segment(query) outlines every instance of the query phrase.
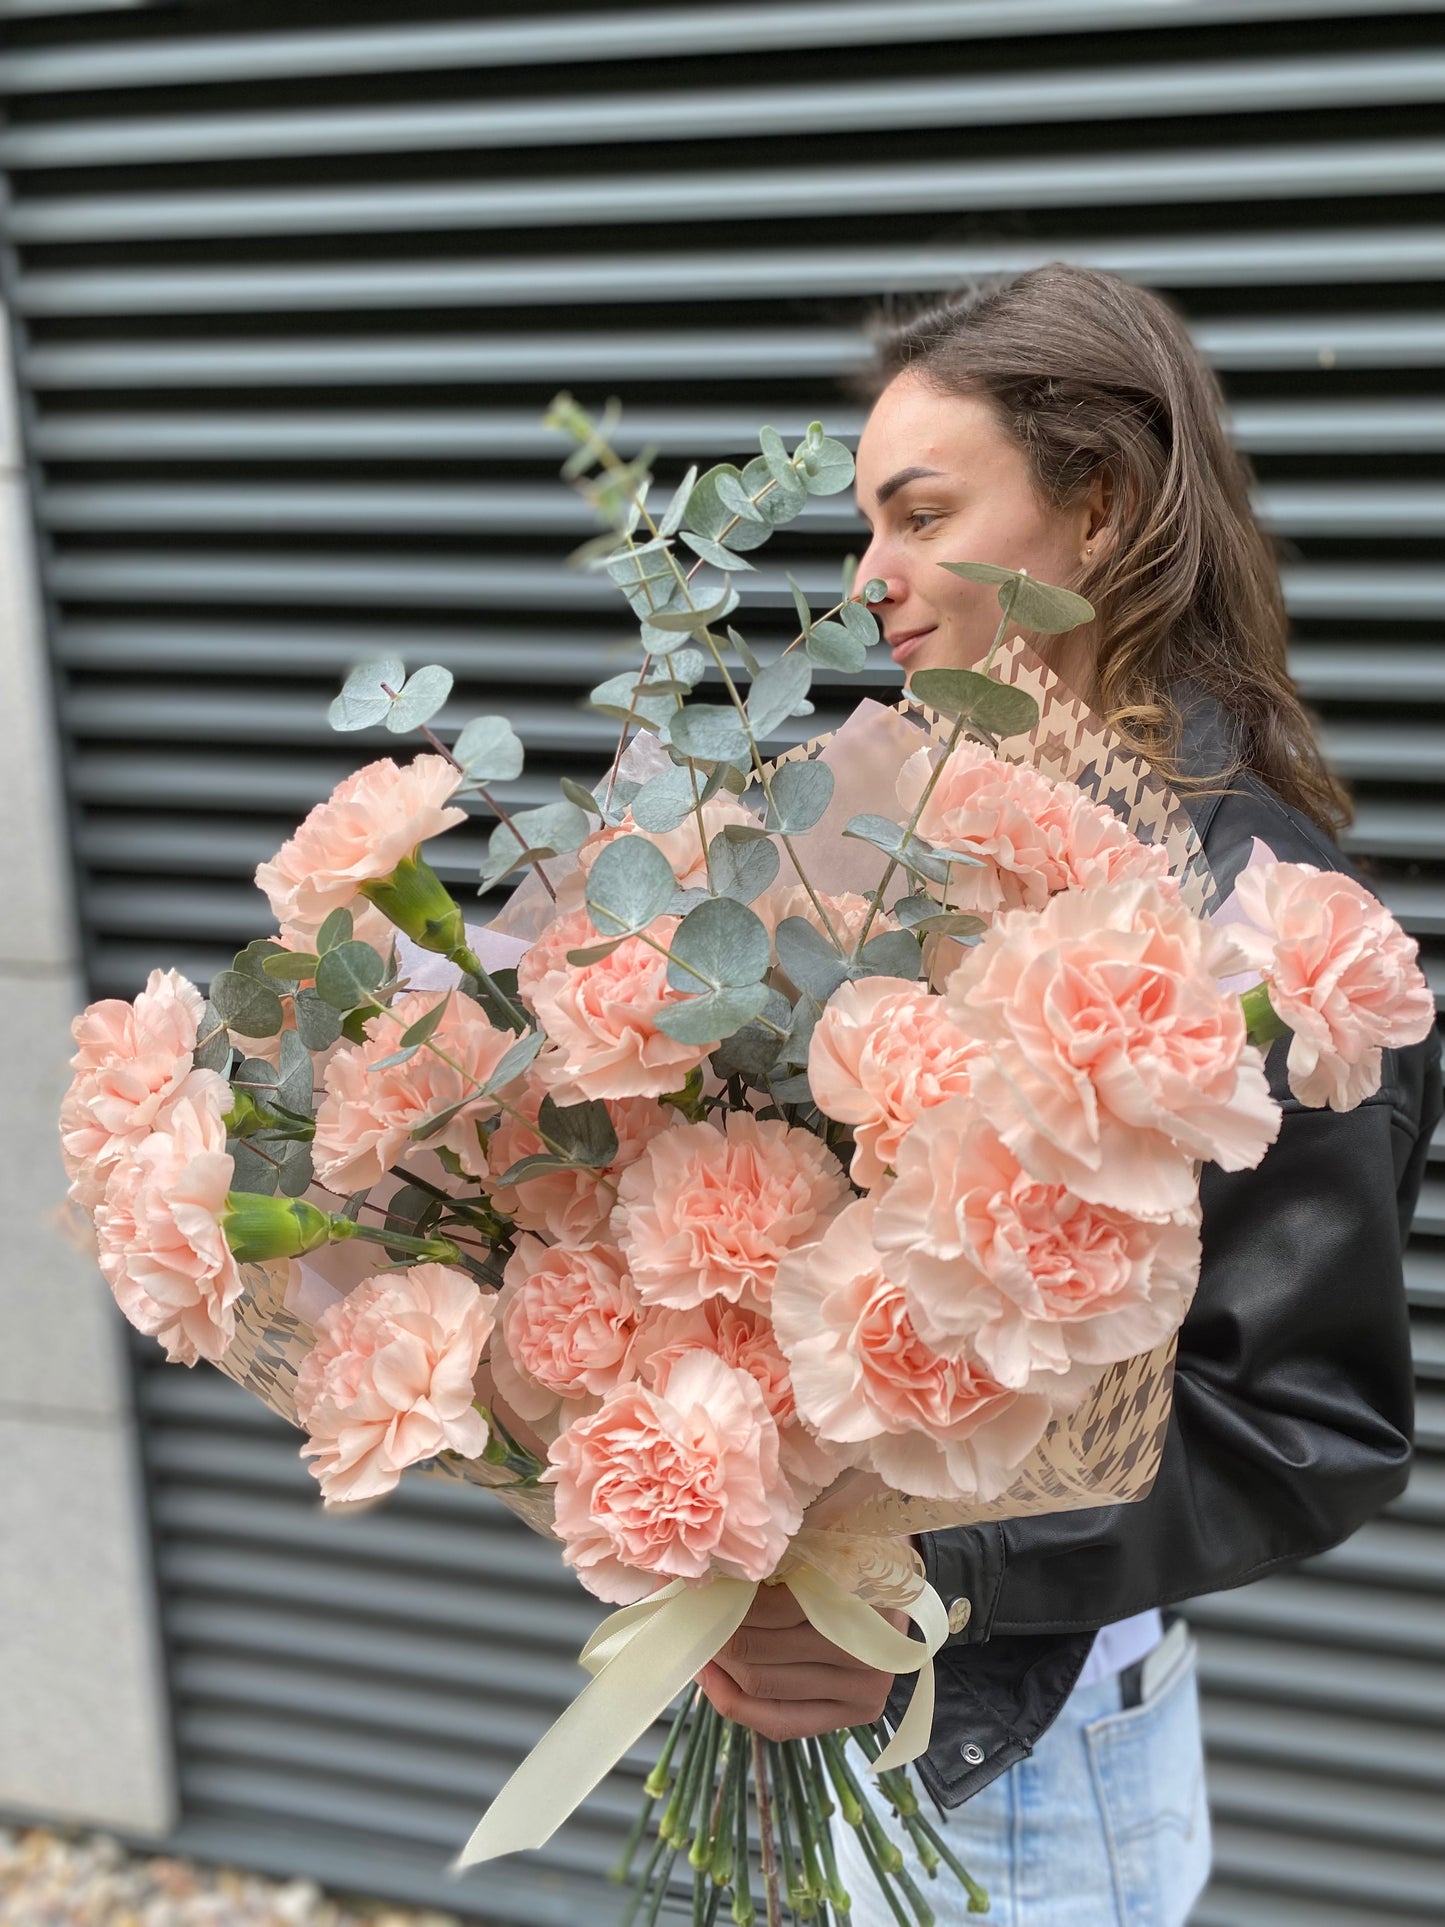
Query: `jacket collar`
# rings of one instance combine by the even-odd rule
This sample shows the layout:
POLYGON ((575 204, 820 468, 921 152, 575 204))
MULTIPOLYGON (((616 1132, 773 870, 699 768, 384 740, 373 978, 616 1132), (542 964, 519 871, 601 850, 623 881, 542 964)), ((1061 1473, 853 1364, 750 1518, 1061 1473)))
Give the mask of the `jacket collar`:
MULTIPOLYGON (((1191 678, 1178 678, 1169 687, 1169 693, 1182 718, 1176 760, 1181 774, 1190 778, 1206 780, 1217 778, 1234 765, 1243 751, 1238 719, 1211 693, 1191 678)), ((1205 836, 1224 795, 1218 793, 1180 798, 1202 841, 1205 836)))

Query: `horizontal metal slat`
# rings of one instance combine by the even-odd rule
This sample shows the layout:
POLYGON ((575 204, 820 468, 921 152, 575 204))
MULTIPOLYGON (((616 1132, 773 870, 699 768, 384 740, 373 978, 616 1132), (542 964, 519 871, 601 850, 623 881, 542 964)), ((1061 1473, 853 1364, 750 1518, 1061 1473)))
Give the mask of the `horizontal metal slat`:
POLYGON ((1385 1927, 1401 1910, 1420 1910, 1428 1917, 1439 1901, 1441 1866, 1437 1855, 1408 1853, 1393 1845, 1375 1848, 1348 1840, 1335 1841, 1313 1831, 1299 1836, 1283 1829, 1265 1798, 1253 1825, 1247 1814, 1249 1793, 1240 1787, 1241 1808, 1214 1828, 1214 1867, 1225 1880, 1251 1881, 1264 1891, 1290 1895, 1297 1909, 1302 1900, 1352 1904, 1356 1922, 1385 1927))
MULTIPOLYGON (((1300 1927, 1302 1900, 1285 1892, 1264 1892, 1260 1888, 1214 1877, 1189 1916, 1189 1927, 1300 1927)), ((1351 1900, 1334 1905, 1331 1900, 1312 1893, 1307 1900, 1309 1927, 1362 1927, 1358 1905, 1351 1900)), ((1412 1910, 1404 1912, 1392 1907, 1388 1915, 1388 1927, 1438 1927, 1437 1916, 1412 1910)), ((1387 1927, 1386 1917, 1378 1914, 1371 1927, 1387 1927)))
MULTIPOLYGON (((1366 1777, 1391 1788, 1419 1789, 1437 1796, 1445 1791, 1445 1756, 1435 1735, 1426 1730, 1366 1717, 1314 1713, 1208 1695, 1203 1708, 1204 1735, 1213 1779, 1218 1762, 1229 1761, 1260 1770, 1273 1766, 1287 1768, 1300 1762, 1319 1762, 1321 1775, 1330 1773, 1329 1761, 1349 1761, 1348 1777, 1366 1777)), ((1418 1843, 1418 1813, 1411 1826, 1418 1843)))
POLYGON ((232 191, 207 189, 30 197, 0 215, 0 230, 21 246, 202 238, 217 243, 240 237, 337 236, 685 223, 948 213, 985 209, 1156 206, 1162 203, 1225 203, 1437 193, 1445 184, 1445 142, 1418 139, 1301 145, 1081 154, 1030 160, 994 159, 982 163, 870 161, 867 165, 801 166, 589 176, 530 181, 232 191))
POLYGON ((834 134, 853 140, 869 132, 1269 113, 1433 104, 1445 97, 1445 56, 1425 49, 1245 60, 1200 60, 989 74, 983 79, 919 78, 560 95, 481 105, 462 102, 105 117, 14 123, 0 134, 0 165, 18 173, 33 169, 312 155, 347 155, 665 142, 834 134))
POLYGON ((1337 1780, 1326 1762, 1323 1771, 1289 1770, 1279 1762, 1257 1767, 1211 1756, 1207 1772, 1211 1812, 1223 1826, 1236 1819, 1255 1824, 1265 1821, 1301 1834, 1317 1834, 1335 1844, 1356 1842, 1373 1851, 1394 1850, 1402 1856, 1432 1856, 1445 1844, 1439 1826, 1439 1796, 1366 1780, 1366 1762, 1346 1764, 1337 1780))
POLYGON ((393 260, 341 265, 250 265, 246 267, 31 269, 15 276, 12 305, 26 317, 341 312, 435 308, 547 307, 562 304, 722 301, 793 296, 802 284, 816 297, 881 294, 903 287, 938 288, 979 274, 1022 271, 1061 257, 1160 287, 1274 286, 1439 279, 1445 272, 1445 228, 1373 225, 1364 227, 1132 239, 1070 236, 1029 242, 763 251, 755 248, 625 254, 422 264, 393 260))
POLYGON ((1199 1625, 1237 1634, 1330 1642, 1345 1648, 1361 1647, 1429 1659, 1436 1664, 1445 1657, 1445 1620, 1437 1601, 1425 1595, 1329 1581, 1315 1573, 1307 1577, 1263 1578, 1241 1588, 1209 1595, 1189 1602, 1188 1617, 1199 1625))
POLYGON ((1341 775, 1351 779, 1372 779, 1384 782, 1436 782, 1445 780, 1445 733, 1435 724, 1375 724, 1330 718, 1323 723, 1319 733, 1329 761, 1341 775))
MULTIPOLYGON (((1190 27, 1354 17, 1360 0, 1196 0, 1161 17, 1160 0, 896 0, 885 12, 866 0, 834 0, 826 7, 813 4, 721 5, 549 16, 539 10, 533 19, 304 31, 209 34, 187 38, 75 45, 20 53, 0 63, 0 91, 19 95, 222 82, 464 70, 722 54, 744 46, 752 53, 936 43, 1086 30, 1091 33, 1175 25, 1190 27)), ((1392 14, 1438 13, 1439 0, 1390 0, 1392 14)), ((29 0, 28 12, 53 11, 61 0, 29 0)), ((144 0, 98 0, 115 7, 142 4, 144 0)))
POLYGON ((1271 1704, 1325 1708, 1424 1724, 1445 1719, 1445 1671, 1436 1663, 1355 1650, 1343 1655, 1332 1646, 1307 1644, 1293 1638, 1264 1638, 1203 1628, 1194 1622, 1193 1607, 1184 1608, 1199 1641, 1201 1677, 1206 1695, 1234 1695, 1256 1706, 1271 1704))

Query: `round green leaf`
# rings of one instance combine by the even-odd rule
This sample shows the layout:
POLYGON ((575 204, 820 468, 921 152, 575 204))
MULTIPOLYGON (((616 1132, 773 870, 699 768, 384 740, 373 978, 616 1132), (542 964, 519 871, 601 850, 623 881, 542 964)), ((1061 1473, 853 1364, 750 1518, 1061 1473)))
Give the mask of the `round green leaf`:
POLYGON ((318 995, 336 1010, 348 1012, 357 1008, 382 982, 385 968, 381 956, 368 944, 353 940, 330 951, 321 958, 317 971, 316 988, 318 995))
POLYGON ((1030 694, 975 671, 955 669, 930 669, 917 671, 909 681, 910 694, 925 705, 952 719, 962 718, 1000 738, 1027 732, 1038 722, 1038 704, 1030 694))
POLYGON ((799 446, 797 452, 806 487, 810 494, 823 496, 838 493, 849 487, 854 478, 854 458, 845 445, 824 435, 816 441, 807 440, 799 446))
POLYGON ((754 502, 743 478, 724 470, 718 476, 716 490, 719 501, 729 514, 740 517, 746 522, 759 522, 767 519, 761 507, 754 502))
POLYGON ((831 804, 835 785, 832 771, 825 763, 800 761, 782 764, 770 777, 772 804, 766 823, 766 829, 788 835, 800 834, 815 826, 831 804))
POLYGON ((587 876, 586 906, 594 926, 604 938, 643 930, 668 908, 677 886, 672 868, 655 844, 641 834, 624 834, 600 850, 587 876))
POLYGON ((393 733, 405 733, 429 722, 445 704, 453 685, 453 674, 441 665, 431 664, 418 669, 408 680, 384 720, 388 730, 393 733))
POLYGON ((677 1041, 699 1045, 720 1043, 761 1015, 767 1007, 771 994, 767 986, 760 983, 706 993, 664 1007, 654 1014, 653 1023, 677 1041))
POLYGON ((217 974, 210 987, 210 1001, 218 1015, 228 1027, 247 1037, 268 1037, 276 1035, 282 1028, 284 1014, 281 1000, 276 991, 259 978, 234 970, 226 970, 217 974))
POLYGON ((667 723, 666 740, 686 755, 708 761, 733 761, 749 753, 748 735, 731 706, 706 704, 690 704, 672 713, 667 723))
POLYGON ((1023 572, 981 562, 947 563, 939 565, 959 577, 997 586, 1000 607, 1009 611, 1011 618, 1020 628, 1043 633, 1064 633, 1093 618, 1095 611, 1086 599, 1067 589, 1039 581, 1023 572))
POLYGON ((809 657, 819 665, 847 674, 856 674, 864 668, 866 661, 866 648, 841 623, 829 620, 817 623, 808 632, 804 646, 809 657))
POLYGON ((524 763, 523 745, 506 719, 499 716, 487 716, 474 719, 466 724, 456 742, 453 753, 465 776, 473 782, 497 782, 513 780, 521 774, 524 763))
POLYGON ((806 505, 808 491, 805 483, 788 462, 781 471, 774 471, 763 456, 750 460, 742 472, 742 487, 749 495, 758 498, 755 506, 771 527, 781 527, 794 520, 806 505))
POLYGON ((329 913, 320 926, 316 940, 316 951, 320 955, 352 939, 353 931, 353 920, 349 909, 341 908, 329 913))
POLYGON ((297 1034, 307 1051, 322 1051, 334 1044, 341 1034, 341 1019, 339 1013, 321 999, 313 987, 297 991, 294 1003, 294 1011, 297 1034))
POLYGON ((633 798, 632 807, 633 820, 639 829, 657 833, 666 833, 678 827, 691 813, 707 791, 708 777, 684 765, 667 770, 646 782, 633 798))
POLYGON ((687 915, 672 936, 667 980, 673 988, 690 991, 698 988, 699 976, 715 989, 756 984, 767 971, 771 957, 768 933, 760 919, 746 906, 729 897, 715 897, 699 905, 687 915))
POLYGON ((745 904, 751 903, 775 881, 781 865, 776 845, 764 834, 744 837, 728 833, 742 826, 730 826, 713 838, 709 848, 709 865, 713 888, 717 895, 745 904))
POLYGON ((345 680, 341 692, 328 708, 328 722, 336 731, 350 731, 372 726, 384 720, 392 709, 393 693, 402 689, 406 674, 404 663, 398 658, 387 657, 366 662, 353 669, 345 680))
POLYGON ((772 734, 782 722, 795 715, 812 714, 812 705, 806 701, 812 678, 812 666, 804 655, 795 652, 782 656, 760 672, 751 685, 746 702, 749 723, 755 740, 760 741, 772 734))
POLYGON ((752 571, 755 566, 740 555, 735 554, 720 543, 691 531, 682 531, 680 538, 693 552, 713 566, 727 572, 752 571))
POLYGON ((751 550, 766 542, 771 532, 770 525, 764 519, 744 520, 737 517, 724 505, 718 493, 718 481, 726 473, 741 487, 741 473, 734 465, 725 463, 716 465, 701 477, 689 495, 685 519, 688 527, 707 538, 725 541, 728 548, 739 551, 751 550))

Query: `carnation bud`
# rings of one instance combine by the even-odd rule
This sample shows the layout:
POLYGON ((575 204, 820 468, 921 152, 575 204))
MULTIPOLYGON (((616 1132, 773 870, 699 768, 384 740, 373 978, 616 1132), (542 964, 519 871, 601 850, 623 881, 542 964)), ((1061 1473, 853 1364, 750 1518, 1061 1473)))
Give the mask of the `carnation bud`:
POLYGON ((1241 995, 1240 1000, 1249 1042, 1262 1049, 1267 1049, 1276 1039, 1291 1034, 1290 1028, 1279 1016, 1272 1004, 1267 983, 1260 983, 1241 995))
POLYGON ((361 883, 359 893, 381 910, 406 936, 423 948, 449 956, 465 944, 465 932, 462 911, 430 866, 415 852, 401 860, 389 877, 361 883))
POLYGON ((256 1262, 283 1257, 297 1257, 328 1242, 331 1232, 331 1216, 303 1199, 243 1192, 229 1192, 221 1224, 227 1243, 238 1262, 256 1262))

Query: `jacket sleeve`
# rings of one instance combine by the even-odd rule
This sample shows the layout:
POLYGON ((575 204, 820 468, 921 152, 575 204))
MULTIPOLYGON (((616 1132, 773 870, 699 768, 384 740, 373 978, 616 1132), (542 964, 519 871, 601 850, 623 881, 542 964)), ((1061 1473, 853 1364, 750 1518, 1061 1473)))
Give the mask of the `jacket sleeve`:
MULTIPOLYGON (((1201 1182, 1203 1255, 1200 1282, 1179 1337, 1171 1414, 1155 1484, 1140 1501, 922 1535, 919 1542, 929 1577, 947 1604, 969 1600, 968 1623, 947 1642, 954 1646, 1003 1634, 1078 1633, 1144 1610, 1233 1586, 1340 1542, 1404 1488, 1412 1455, 1413 1387, 1402 1251, 1440 1104, 1439 1045, 1436 1039, 1386 1057, 1386 1080, 1378 1096, 1348 1114, 1304 1109, 1286 1095, 1280 1135, 1257 1170, 1231 1173, 1206 1165, 1201 1182)), ((1270 1052, 1271 1085, 1282 1095, 1287 1039, 1270 1052)))

